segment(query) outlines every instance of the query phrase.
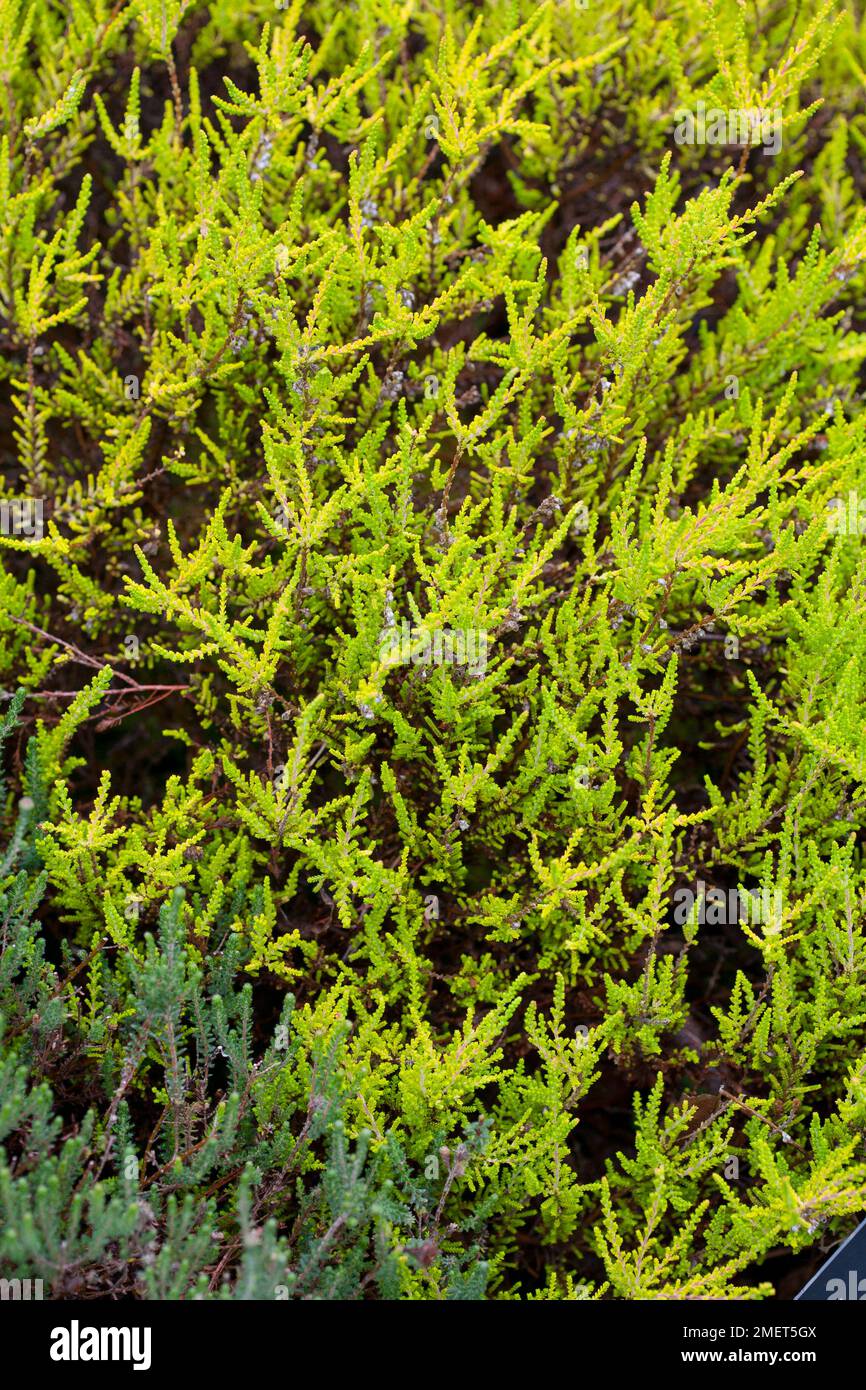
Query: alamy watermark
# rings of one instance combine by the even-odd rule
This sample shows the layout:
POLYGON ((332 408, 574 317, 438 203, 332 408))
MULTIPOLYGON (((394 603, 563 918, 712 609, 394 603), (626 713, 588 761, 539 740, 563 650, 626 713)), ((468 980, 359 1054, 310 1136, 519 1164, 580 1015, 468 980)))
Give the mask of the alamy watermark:
POLYGON ((43 1279, 17 1278, 9 1279, 3 1278, 0 1281, 0 1301, 40 1301, 44 1299, 43 1279))
POLYGON ((674 921, 680 926, 691 920, 697 905, 697 920, 700 925, 725 925, 743 922, 777 928, 781 925, 783 914, 783 900, 781 891, 764 888, 760 890, 724 889, 707 885, 699 879, 694 889, 681 887, 674 892, 674 921))
POLYGON ((41 540, 43 536, 43 499, 39 498, 22 497, 0 500, 0 534, 36 540, 41 540))
POLYGON ((413 628, 406 620, 387 629, 380 641, 379 654, 381 661, 393 665, 415 665, 424 666, 450 664, 466 667, 472 674, 481 675, 485 671, 487 662, 488 633, 483 629, 437 629, 413 628))
POLYGON ((151 1365, 151 1347, 152 1329, 147 1327, 80 1326, 78 1319, 73 1319, 69 1327, 58 1326, 51 1331, 50 1360, 57 1362, 98 1361, 131 1362, 134 1371, 147 1370, 151 1365))
POLYGON ((827 504, 826 527, 829 533, 841 535, 859 535, 866 534, 866 498, 860 498, 856 490, 850 490, 846 498, 836 497, 829 500, 827 504))
POLYGON ((764 155, 778 155, 782 146, 782 112, 777 108, 771 111, 764 108, 730 108, 708 107, 702 99, 693 108, 681 107, 674 114, 674 140, 677 145, 761 145, 764 155))
POLYGON ((861 1278, 858 1270, 847 1270, 847 1281, 841 1277, 832 1278, 826 1281, 825 1288, 827 1295, 827 1301, 866 1301, 866 1278, 861 1278))

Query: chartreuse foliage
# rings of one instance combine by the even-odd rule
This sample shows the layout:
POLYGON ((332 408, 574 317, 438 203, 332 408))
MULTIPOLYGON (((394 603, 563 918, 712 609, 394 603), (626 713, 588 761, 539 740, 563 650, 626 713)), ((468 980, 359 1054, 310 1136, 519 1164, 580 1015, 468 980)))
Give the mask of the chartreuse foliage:
POLYGON ((774 1292, 771 1251, 813 1261, 866 1207, 866 868, 866 636, 864 362, 866 30, 853 3, 773 5, 434 0, 211 0, 1 0, 0 292, 5 486, 0 558, 4 841, 0 871, 0 1274, 43 1278, 53 1296, 304 1298, 762 1298, 774 1292), (773 114, 773 141, 748 143, 723 121, 750 108, 773 114), (697 108, 723 113, 721 133, 688 144, 675 133, 697 108), (768 904, 772 911, 720 913, 708 887, 768 904), (38 525, 22 526, 13 499, 39 506, 38 525))

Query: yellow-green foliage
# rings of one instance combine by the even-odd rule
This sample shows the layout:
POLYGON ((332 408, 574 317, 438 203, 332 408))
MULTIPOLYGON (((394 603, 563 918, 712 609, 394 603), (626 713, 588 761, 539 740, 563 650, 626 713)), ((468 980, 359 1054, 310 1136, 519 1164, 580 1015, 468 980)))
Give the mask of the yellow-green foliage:
POLYGON ((864 936, 866 621, 863 289, 866 285, 866 31, 857 5, 601 0, 248 0, 0 0, 0 381, 5 399, 0 557, 0 680, 5 684, 0 1077, 0 1273, 47 1278, 54 1295, 352 1298, 761 1298, 773 1293, 771 1250, 797 1253, 804 1282, 819 1242, 845 1235, 866 1203, 866 940, 864 936))

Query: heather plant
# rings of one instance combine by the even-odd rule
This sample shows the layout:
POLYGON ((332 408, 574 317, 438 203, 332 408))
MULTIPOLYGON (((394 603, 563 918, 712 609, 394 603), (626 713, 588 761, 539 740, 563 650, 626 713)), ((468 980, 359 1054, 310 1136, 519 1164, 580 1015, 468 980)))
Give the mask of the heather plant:
POLYGON ((864 495, 866 26, 855 0, 705 4, 423 0, 209 0, 0 0, 0 381, 3 399, 0 612, 3 843, 0 852, 0 1277, 41 1278, 50 1297, 337 1299, 756 1299, 793 1294, 866 1208, 866 759, 866 585, 859 500, 864 495))

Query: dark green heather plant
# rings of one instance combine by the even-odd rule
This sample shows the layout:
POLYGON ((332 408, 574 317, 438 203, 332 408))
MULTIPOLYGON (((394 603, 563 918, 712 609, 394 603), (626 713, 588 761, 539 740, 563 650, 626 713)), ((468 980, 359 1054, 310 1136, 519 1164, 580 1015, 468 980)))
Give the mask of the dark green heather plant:
POLYGON ((643 5, 640 0, 282 0, 0 0, 0 359, 3 490, 0 508, 0 667, 3 761, 0 933, 0 1277, 41 1278, 51 1298, 727 1299, 793 1295, 866 1207, 866 744, 866 436, 862 394, 866 353, 866 27, 857 0, 643 5))

